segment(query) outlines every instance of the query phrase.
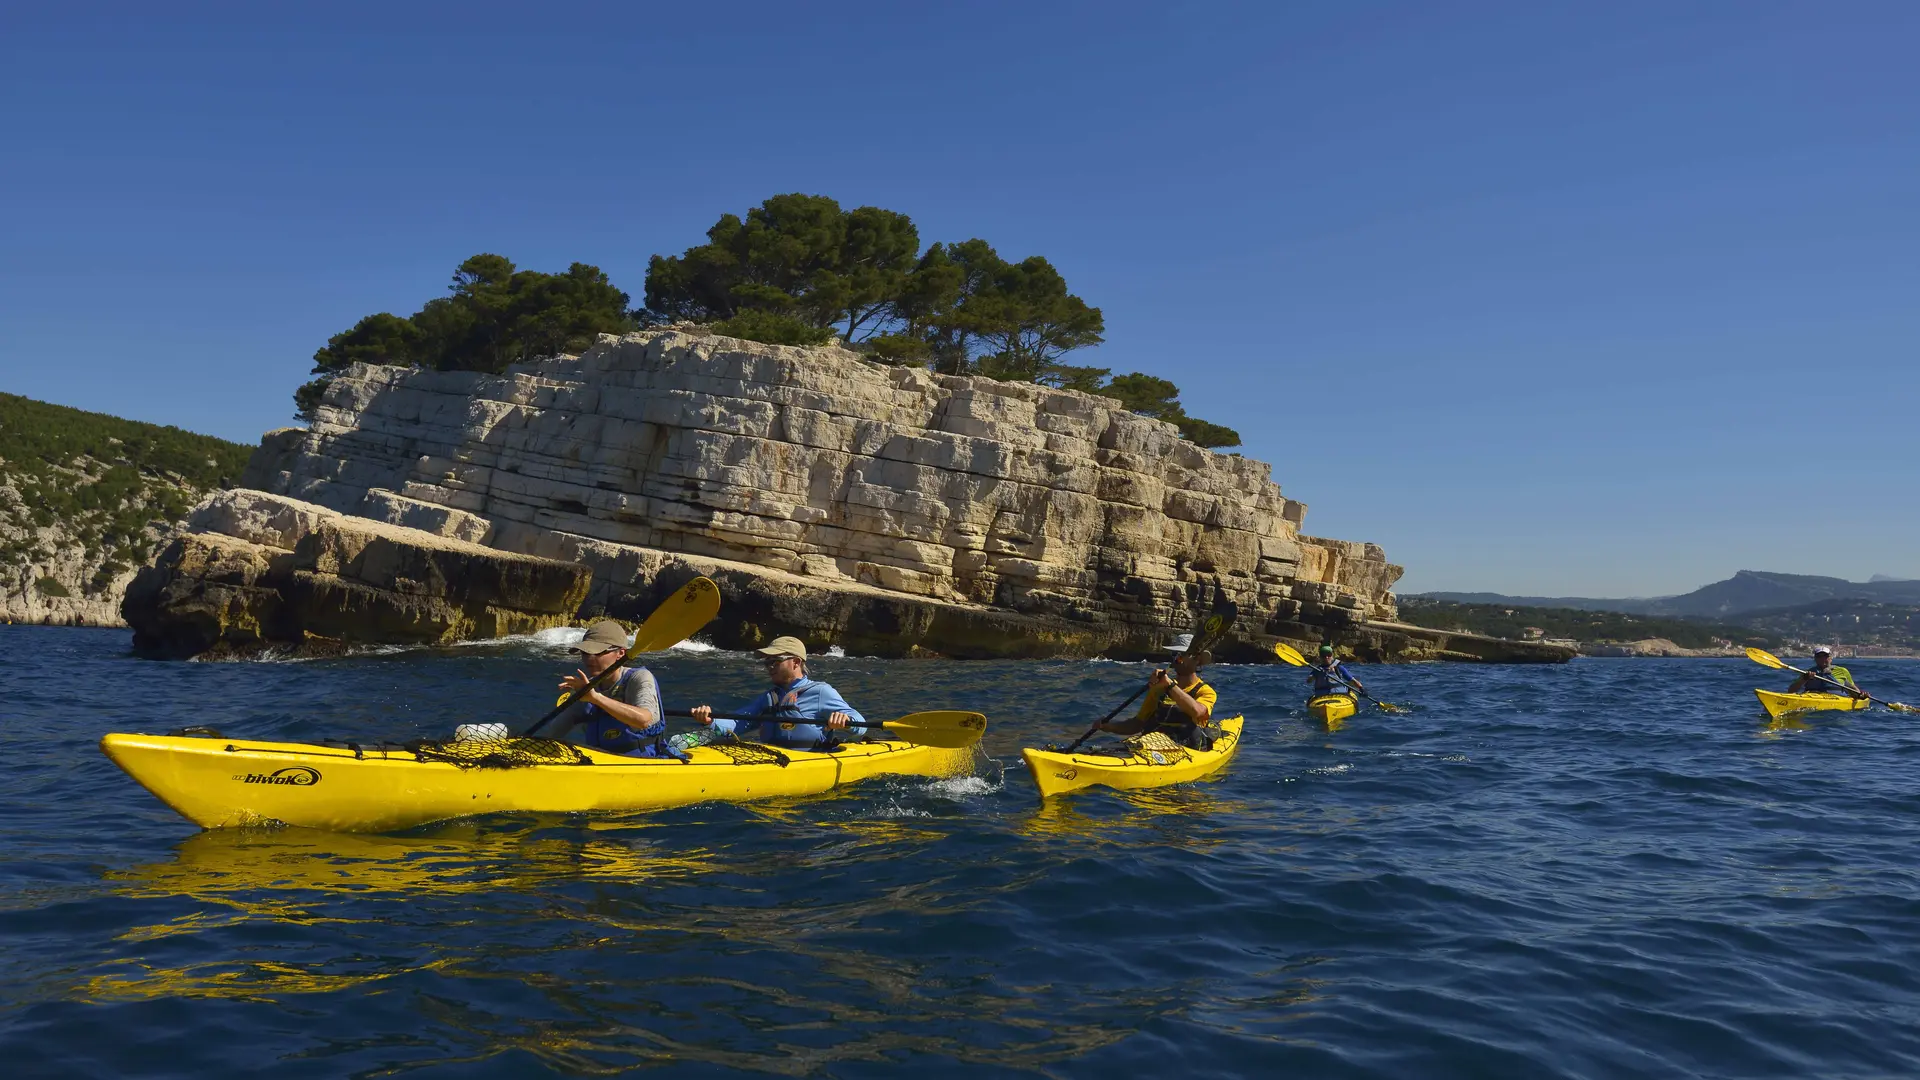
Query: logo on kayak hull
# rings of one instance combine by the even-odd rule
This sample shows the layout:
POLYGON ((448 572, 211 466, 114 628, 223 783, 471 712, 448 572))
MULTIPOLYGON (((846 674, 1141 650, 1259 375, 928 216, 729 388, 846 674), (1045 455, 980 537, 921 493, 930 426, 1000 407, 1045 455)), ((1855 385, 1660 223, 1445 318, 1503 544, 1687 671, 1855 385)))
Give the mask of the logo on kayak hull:
POLYGON ((312 786, 320 781, 321 775, 316 769, 304 766, 291 766, 275 770, 270 773, 257 773, 235 774, 233 779, 243 783, 288 786, 312 786))

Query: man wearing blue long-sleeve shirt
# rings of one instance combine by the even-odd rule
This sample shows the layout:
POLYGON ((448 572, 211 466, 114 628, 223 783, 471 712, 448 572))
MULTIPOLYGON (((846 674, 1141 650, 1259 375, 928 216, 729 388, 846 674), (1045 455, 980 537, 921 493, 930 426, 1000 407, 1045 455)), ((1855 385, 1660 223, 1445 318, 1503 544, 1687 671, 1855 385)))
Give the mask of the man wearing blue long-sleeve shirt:
POLYGON ((831 685, 807 677, 806 646, 797 637, 781 636, 760 650, 773 687, 738 711, 742 717, 764 718, 737 731, 733 719, 713 719, 711 707, 702 704, 690 710, 692 718, 721 735, 752 736, 763 742, 791 749, 829 749, 837 742, 833 733, 847 729, 849 721, 865 720, 831 685))

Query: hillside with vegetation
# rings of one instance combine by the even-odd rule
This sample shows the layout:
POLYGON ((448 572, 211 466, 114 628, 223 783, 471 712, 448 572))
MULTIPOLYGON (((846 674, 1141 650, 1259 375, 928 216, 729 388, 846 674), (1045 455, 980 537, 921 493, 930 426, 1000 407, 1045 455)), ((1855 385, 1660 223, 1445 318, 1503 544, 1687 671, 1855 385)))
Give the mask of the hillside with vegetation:
POLYGON ((207 491, 236 482, 252 448, 173 427, 153 425, 0 393, 0 606, 11 621, 116 623, 119 597, 129 579, 167 533, 207 491))
POLYGON ((447 296, 431 299, 411 316, 372 313, 330 339, 314 356, 316 378, 295 391, 296 415, 310 420, 333 376, 352 362, 500 372, 512 363, 586 348, 597 335, 677 322, 700 323, 726 335, 774 344, 817 345, 835 341, 880 362, 1093 392, 1118 399, 1131 411, 1176 425, 1183 438, 1210 449, 1239 446, 1234 430, 1186 414, 1176 384, 1159 376, 1066 362, 1068 355, 1103 342, 1103 312, 1071 292, 1062 274, 1043 256, 1007 259, 981 238, 924 246, 913 220, 903 213, 870 206, 847 210, 825 195, 775 195, 742 216, 723 214, 700 243, 676 255, 651 256, 640 308, 597 267, 575 262, 563 274, 526 270, 497 254, 477 254, 456 267, 447 296))
POLYGON ((1790 607, 1759 611, 1741 615, 1738 622, 1756 630, 1796 642, 1870 646, 1898 649, 1920 649, 1920 606, 1853 598, 1838 598, 1790 607))
POLYGON ((1573 640, 1588 645, 1663 639, 1687 649, 1710 649, 1727 645, 1771 647, 1782 639, 1765 631, 1742 625, 1578 609, 1459 603, 1419 596, 1399 597, 1399 611, 1402 621, 1436 629, 1462 631, 1515 640, 1538 637, 1573 640))

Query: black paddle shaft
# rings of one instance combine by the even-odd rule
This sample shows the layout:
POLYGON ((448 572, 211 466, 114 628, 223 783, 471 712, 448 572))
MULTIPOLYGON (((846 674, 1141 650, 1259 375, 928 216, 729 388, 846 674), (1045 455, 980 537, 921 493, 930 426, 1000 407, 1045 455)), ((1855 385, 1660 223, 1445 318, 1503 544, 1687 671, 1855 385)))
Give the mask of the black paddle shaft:
POLYGON ((602 680, 619 669, 624 661, 624 656, 621 662, 614 663, 590 680, 588 685, 575 692, 528 728, 519 737, 531 737, 546 725, 585 696, 602 680))
MULTIPOLYGON (((771 715, 745 717, 710 714, 709 720, 728 720, 737 723, 747 723, 776 722, 821 724, 828 720, 829 716, 811 717, 794 717, 771 715)), ((886 721, 856 720, 849 717, 847 725, 853 728, 884 728, 886 721)), ((664 715, 691 719, 693 712, 685 710, 666 710, 664 715)))

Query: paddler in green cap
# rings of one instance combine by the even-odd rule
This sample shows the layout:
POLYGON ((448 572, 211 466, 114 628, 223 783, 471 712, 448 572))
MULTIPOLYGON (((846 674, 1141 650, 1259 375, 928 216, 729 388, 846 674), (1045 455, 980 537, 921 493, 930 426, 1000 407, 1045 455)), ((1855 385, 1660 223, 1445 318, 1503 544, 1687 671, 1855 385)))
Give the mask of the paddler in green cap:
POLYGON ((1099 730, 1123 736, 1159 731, 1188 748, 1204 750, 1211 748, 1211 739, 1205 731, 1217 702, 1217 691, 1199 678, 1199 672, 1211 659, 1211 652, 1188 653, 1193 635, 1185 633, 1163 649, 1176 654, 1169 669, 1157 669, 1152 673, 1143 705, 1131 721, 1098 724, 1099 730))
POLYGON ((1336 656, 1332 644, 1322 644, 1319 649, 1319 663, 1311 669, 1313 683, 1312 696, 1342 695, 1353 696, 1356 689, 1364 693, 1364 687, 1359 681, 1336 656), (1342 684, 1341 680, 1351 685, 1352 689, 1342 684))
POLYGON ((1857 699, 1869 696, 1858 689, 1848 669, 1833 665, 1833 647, 1819 644, 1814 650, 1814 666, 1811 672, 1804 674, 1794 682, 1787 693, 1849 694, 1857 699))
POLYGON ((590 684, 594 687, 554 720, 558 737, 576 727, 583 727, 581 743, 611 753, 650 757, 677 756, 667 746, 657 678, 645 667, 622 667, 606 680, 599 677, 626 658, 629 642, 627 631, 616 619, 601 619, 590 626, 582 640, 569 648, 583 655, 583 667, 561 680, 560 690, 568 695, 590 684))
POLYGON ((838 744, 834 732, 846 730, 849 721, 865 720, 831 685, 808 678, 806 645, 796 637, 782 635, 760 650, 772 687, 737 712, 741 717, 766 718, 738 733, 733 719, 713 719, 711 707, 702 704, 689 711, 694 719, 704 725, 710 725, 716 734, 754 735, 759 741, 787 748, 825 750, 838 744))

